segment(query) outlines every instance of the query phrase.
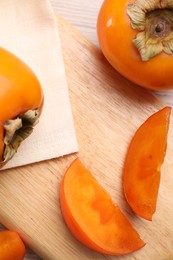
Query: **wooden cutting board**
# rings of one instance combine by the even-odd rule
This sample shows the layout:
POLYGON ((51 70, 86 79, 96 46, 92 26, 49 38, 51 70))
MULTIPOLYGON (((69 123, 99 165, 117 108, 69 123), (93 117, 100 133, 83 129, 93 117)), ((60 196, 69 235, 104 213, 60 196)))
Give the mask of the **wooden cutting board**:
POLYGON ((149 93, 127 81, 111 68, 99 50, 59 17, 58 20, 61 39, 71 102, 77 138, 79 145, 79 153, 52 160, 5 171, 0 175, 0 222, 10 229, 16 229, 32 249, 44 259, 56 260, 95 259, 129 259, 148 260, 152 259, 169 260, 173 259, 173 134, 173 119, 171 115, 167 154, 162 169, 162 175, 156 212, 152 222, 144 220, 134 215, 125 201, 122 189, 122 172, 125 155, 130 141, 135 131, 145 119, 164 105, 156 99, 149 93), (135 253, 125 256, 107 256, 96 253, 83 246, 71 235, 62 218, 59 202, 59 187, 63 174, 73 159, 78 156, 84 164, 93 174, 100 183, 111 195, 113 199, 132 223, 146 243, 145 247, 135 253))

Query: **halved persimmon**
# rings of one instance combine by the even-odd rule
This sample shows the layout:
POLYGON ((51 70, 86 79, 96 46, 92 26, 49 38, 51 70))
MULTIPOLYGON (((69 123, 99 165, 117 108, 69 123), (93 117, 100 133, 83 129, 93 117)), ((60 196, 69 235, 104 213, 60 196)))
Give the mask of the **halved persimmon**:
POLYGON ((119 207, 114 204, 110 196, 99 184, 91 174, 84 166, 77 157, 67 170, 62 181, 60 191, 60 203, 63 216, 68 227, 74 236, 87 247, 100 253, 115 255, 130 253, 144 246, 145 244, 124 215, 120 210, 119 207))
POLYGON ((123 181, 125 197, 126 197, 127 201, 135 213, 143 218, 148 220, 152 220, 152 217, 156 209, 157 200, 160 183, 160 177, 161 167, 163 163, 166 152, 167 144, 167 140, 169 125, 171 109, 170 107, 165 107, 152 115, 139 127, 134 136, 130 144, 125 161, 123 181))

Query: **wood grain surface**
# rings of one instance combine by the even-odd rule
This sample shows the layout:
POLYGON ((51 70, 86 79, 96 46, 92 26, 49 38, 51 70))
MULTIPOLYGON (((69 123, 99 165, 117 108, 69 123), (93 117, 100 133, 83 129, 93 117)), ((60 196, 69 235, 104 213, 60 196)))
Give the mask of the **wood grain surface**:
POLYGON ((172 244, 173 240, 173 210, 172 187, 173 177, 172 173, 173 167, 172 159, 173 153, 173 121, 171 115, 171 121, 167 154, 162 169, 162 177, 157 210, 152 223, 134 216, 125 201, 122 190, 122 176, 123 164, 128 145, 137 127, 151 114, 164 106, 163 104, 146 91, 132 84, 118 74, 108 64, 99 50, 70 26, 66 24, 63 20, 59 19, 59 25, 70 97, 79 147, 79 153, 48 161, 5 171, 0 177, 0 199, 2 207, 0 209, 0 221, 8 228, 17 230, 26 242, 41 258, 54 260, 79 259, 137 259, 142 260, 159 259, 172 260, 173 256, 172 244), (144 248, 128 256, 113 257, 98 254, 86 248, 73 238, 63 221, 59 205, 59 186, 63 175, 69 164, 78 155, 85 165, 89 169, 100 183, 111 195, 114 200, 133 224, 147 244, 144 248))

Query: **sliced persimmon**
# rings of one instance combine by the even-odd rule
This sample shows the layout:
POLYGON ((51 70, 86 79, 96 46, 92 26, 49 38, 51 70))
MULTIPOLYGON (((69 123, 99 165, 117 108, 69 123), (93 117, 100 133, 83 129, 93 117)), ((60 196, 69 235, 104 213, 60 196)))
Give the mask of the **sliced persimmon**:
POLYGON ((99 184, 89 171, 84 167, 79 158, 76 158, 67 170, 62 181, 60 191, 60 203, 63 216, 68 227, 74 236, 87 247, 100 253, 115 255, 130 253, 144 246, 145 244, 124 215, 120 210, 113 202, 110 196, 99 184))
POLYGON ((143 218, 148 220, 152 220, 152 217, 156 210, 156 207, 160 182, 160 177, 161 167, 163 163, 166 152, 167 144, 167 140, 169 125, 171 109, 170 107, 164 107, 164 108, 153 114, 139 127, 131 141, 126 157, 125 161, 123 181, 124 189, 125 196, 129 205, 135 213, 143 218))

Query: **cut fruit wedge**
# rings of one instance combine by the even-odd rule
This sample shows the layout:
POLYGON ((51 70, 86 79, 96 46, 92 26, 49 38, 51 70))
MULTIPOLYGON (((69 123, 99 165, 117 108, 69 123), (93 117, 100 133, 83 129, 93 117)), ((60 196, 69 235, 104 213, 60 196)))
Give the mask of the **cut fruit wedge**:
POLYGON ((124 190, 125 196, 129 205, 135 213, 143 218, 148 220, 152 220, 152 217, 156 210, 156 206, 160 182, 160 177, 161 167, 163 163, 166 152, 167 144, 167 140, 170 117, 171 109, 170 107, 166 107, 152 115, 139 127, 134 136, 130 144, 127 154, 125 162, 124 171, 124 190))
POLYGON ((120 210, 113 202, 110 196, 99 184, 89 171, 88 171, 77 157, 67 170, 62 181, 60 191, 60 203, 63 216, 68 227, 74 236, 83 244, 89 248, 100 253, 115 255, 126 254, 130 253, 139 249, 145 245, 138 234, 124 215, 120 210))

